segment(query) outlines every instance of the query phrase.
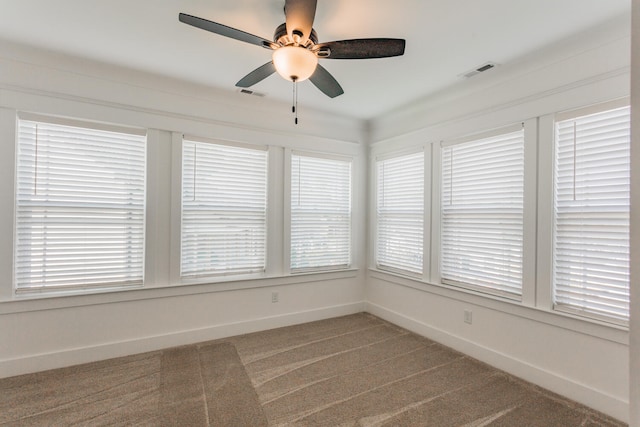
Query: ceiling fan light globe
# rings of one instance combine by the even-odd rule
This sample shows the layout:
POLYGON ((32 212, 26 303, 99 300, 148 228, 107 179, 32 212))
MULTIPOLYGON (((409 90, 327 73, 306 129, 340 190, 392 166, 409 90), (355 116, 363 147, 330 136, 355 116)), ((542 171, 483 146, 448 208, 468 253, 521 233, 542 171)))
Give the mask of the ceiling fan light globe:
POLYGON ((318 63, 318 58, 313 52, 305 48, 298 46, 284 46, 274 51, 272 56, 273 62, 277 72, 286 80, 299 82, 308 79, 314 73, 318 63))

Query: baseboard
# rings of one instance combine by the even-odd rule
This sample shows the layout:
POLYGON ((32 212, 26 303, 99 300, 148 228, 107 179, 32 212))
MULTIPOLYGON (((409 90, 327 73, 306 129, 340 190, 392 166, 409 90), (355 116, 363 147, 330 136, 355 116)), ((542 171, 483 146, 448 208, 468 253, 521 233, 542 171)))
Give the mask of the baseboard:
POLYGON ((365 301, 328 307, 308 311, 289 313, 232 323, 215 325, 204 328, 146 337, 141 337, 137 339, 111 343, 88 347, 69 349, 51 353, 32 355, 15 359, 0 360, 0 378, 8 377, 91 362, 157 350, 171 347, 224 338, 249 333, 357 313, 365 311, 365 301))
POLYGON ((499 369, 592 408, 624 422, 628 422, 629 414, 629 403, 620 399, 530 364, 526 362, 496 351, 429 325, 374 303, 366 302, 367 312, 404 328, 454 349, 499 369))

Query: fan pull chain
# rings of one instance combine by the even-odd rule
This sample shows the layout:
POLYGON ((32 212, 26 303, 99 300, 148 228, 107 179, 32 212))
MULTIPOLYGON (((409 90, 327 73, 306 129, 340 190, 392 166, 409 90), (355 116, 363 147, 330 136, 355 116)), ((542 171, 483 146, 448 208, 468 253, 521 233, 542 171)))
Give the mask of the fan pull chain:
POLYGON ((297 107, 298 103, 297 88, 297 80, 294 76, 293 81, 293 100, 292 113, 294 113, 294 122, 297 126, 298 122, 298 118, 297 107))
POLYGON ((36 124, 35 129, 35 143, 34 170, 34 191, 33 195, 37 197, 38 179, 38 151, 39 133, 38 124, 36 124))

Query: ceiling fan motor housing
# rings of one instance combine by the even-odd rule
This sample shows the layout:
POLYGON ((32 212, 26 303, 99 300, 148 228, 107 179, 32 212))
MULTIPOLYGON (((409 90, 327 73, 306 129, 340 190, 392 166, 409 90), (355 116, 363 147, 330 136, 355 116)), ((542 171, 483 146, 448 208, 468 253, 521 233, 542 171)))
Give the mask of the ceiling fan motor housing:
MULTIPOLYGON (((282 46, 285 46, 293 44, 297 44, 298 42, 290 37, 287 32, 286 23, 284 23, 277 27, 274 33, 274 42, 282 46)), ((312 29, 309 37, 306 43, 300 46, 307 48, 311 48, 318 43, 318 37, 316 31, 312 29)), ((303 34, 297 30, 292 33, 295 35, 301 36, 303 34)))

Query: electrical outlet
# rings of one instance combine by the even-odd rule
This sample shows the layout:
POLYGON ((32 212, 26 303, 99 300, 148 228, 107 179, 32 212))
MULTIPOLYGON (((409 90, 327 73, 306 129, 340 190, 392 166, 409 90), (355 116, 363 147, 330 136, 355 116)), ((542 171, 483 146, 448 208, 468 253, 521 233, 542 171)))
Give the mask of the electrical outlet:
POLYGON ((472 311, 468 310, 464 310, 464 322, 468 324, 472 324, 472 311))
POLYGON ((272 292, 271 299, 272 303, 276 303, 279 302, 279 296, 278 292, 272 292))

